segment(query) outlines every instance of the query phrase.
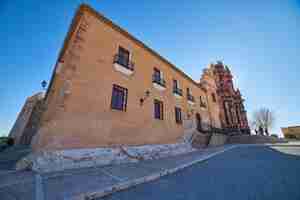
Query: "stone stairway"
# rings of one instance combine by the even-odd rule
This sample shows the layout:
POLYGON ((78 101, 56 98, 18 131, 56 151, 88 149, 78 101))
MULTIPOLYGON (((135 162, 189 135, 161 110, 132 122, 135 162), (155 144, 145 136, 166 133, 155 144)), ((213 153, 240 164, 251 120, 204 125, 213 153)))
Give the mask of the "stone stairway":
POLYGON ((278 138, 270 136, 258 135, 233 135, 235 136, 231 136, 228 140, 228 143, 231 144, 256 144, 273 143, 282 143, 287 142, 286 140, 282 138, 278 138))
POLYGON ((24 157, 31 152, 31 148, 29 146, 21 145, 17 145, 8 148, 3 151, 0 152, 0 170, 1 172, 6 171, 15 170, 15 165, 17 162, 19 160, 24 157))
POLYGON ((193 120, 184 120, 183 122, 184 132, 183 141, 187 143, 190 143, 192 146, 193 147, 198 149, 205 148, 208 146, 210 138, 210 135, 206 134, 204 134, 198 131, 197 128, 196 122, 193 120))

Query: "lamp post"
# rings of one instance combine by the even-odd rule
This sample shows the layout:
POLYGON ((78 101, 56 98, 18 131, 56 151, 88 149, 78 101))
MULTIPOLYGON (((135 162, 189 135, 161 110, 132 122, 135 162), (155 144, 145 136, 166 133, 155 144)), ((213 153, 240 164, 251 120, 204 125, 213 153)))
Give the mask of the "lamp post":
POLYGON ((42 89, 45 90, 46 90, 47 83, 44 79, 41 83, 42 89))

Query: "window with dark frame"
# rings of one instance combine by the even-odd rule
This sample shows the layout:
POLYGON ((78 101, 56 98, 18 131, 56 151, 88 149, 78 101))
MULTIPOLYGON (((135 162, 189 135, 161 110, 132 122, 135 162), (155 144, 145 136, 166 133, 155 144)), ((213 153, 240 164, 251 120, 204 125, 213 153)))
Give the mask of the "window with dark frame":
POLYGON ((174 79, 173 80, 173 87, 174 89, 178 89, 178 81, 174 79))
POLYGON ((216 97, 214 93, 212 93, 212 98, 213 102, 216 102, 216 97))
POLYGON ((163 120, 163 102, 156 99, 154 101, 154 118, 157 119, 163 120))
POLYGON ((162 76, 162 72, 157 68, 155 67, 153 68, 153 72, 152 79, 153 83, 156 83, 164 87, 166 87, 166 85, 165 81, 162 76))
POLYGON ((119 47, 118 54, 119 56, 119 60, 120 64, 124 66, 128 66, 129 64, 130 52, 124 48, 120 46, 119 47))
POLYGON ((200 96, 200 107, 201 107, 205 108, 206 106, 205 102, 202 96, 200 96))
POLYGON ((153 78, 154 82, 159 83, 160 83, 161 78, 161 74, 159 73, 161 73, 159 69, 155 68, 152 70, 154 70, 153 74, 153 78))
POLYGON ((189 101, 195 102, 194 96, 192 96, 190 89, 191 88, 186 88, 187 98, 188 102, 189 101))
POLYGON ((182 96, 182 89, 179 88, 178 80, 173 79, 173 93, 177 94, 181 96, 182 96))
POLYGON ((190 88, 186 88, 187 95, 190 95, 190 88))
POLYGON ((176 123, 181 124, 182 124, 182 121, 181 108, 177 107, 175 107, 175 119, 176 123))
POLYGON ((127 100, 128 92, 127 88, 122 87, 118 85, 114 84, 113 86, 112 93, 111 104, 111 108, 117 110, 126 111, 127 104, 127 100))

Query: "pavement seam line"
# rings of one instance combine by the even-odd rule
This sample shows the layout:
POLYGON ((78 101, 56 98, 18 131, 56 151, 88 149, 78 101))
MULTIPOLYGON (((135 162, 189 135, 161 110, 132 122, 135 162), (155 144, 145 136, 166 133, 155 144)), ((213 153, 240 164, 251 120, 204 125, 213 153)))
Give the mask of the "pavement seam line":
POLYGON ((125 180, 121 178, 113 175, 110 173, 102 169, 100 171, 106 175, 109 176, 114 179, 121 182, 125 180))
POLYGON ((16 171, 14 170, 0 170, 0 175, 4 174, 4 175, 16 173, 16 171))
POLYGON ((44 194, 43 189, 42 178, 40 174, 36 174, 35 177, 36 184, 34 185, 36 186, 35 189, 36 200, 44 200, 44 194))
POLYGON ((0 190, 3 188, 8 187, 13 185, 22 184, 33 181, 30 179, 31 180, 27 179, 29 180, 26 179, 24 180, 23 180, 19 182, 14 182, 6 184, 0 184, 0 190))
POLYGON ((106 196, 115 192, 130 188, 130 187, 155 180, 166 175, 174 173, 180 170, 188 167, 193 165, 194 164, 205 161, 219 154, 223 153, 239 146, 240 145, 233 145, 218 151, 202 157, 193 161, 180 165, 177 167, 169 169, 165 169, 160 172, 149 174, 149 175, 134 179, 130 180, 126 180, 125 182, 121 182, 116 184, 112 186, 106 187, 102 189, 97 192, 92 192, 80 195, 76 197, 76 199, 87 200, 92 200, 96 198, 100 198, 106 196))

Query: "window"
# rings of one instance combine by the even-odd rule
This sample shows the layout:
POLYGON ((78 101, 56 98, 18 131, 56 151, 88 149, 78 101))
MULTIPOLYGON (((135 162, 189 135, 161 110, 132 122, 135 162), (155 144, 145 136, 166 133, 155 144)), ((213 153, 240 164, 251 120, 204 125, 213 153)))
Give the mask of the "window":
POLYGON ((112 62, 116 63, 125 68, 132 71, 134 70, 134 63, 130 61, 130 52, 124 48, 123 47, 119 47, 118 52, 114 57, 114 61, 112 62))
POLYGON ((163 102, 155 99, 154 102, 154 118, 157 119, 163 120, 163 102))
POLYGON ((216 102, 216 97, 214 93, 212 93, 212 98, 213 102, 216 102))
POLYGON ((188 88, 186 89, 187 95, 190 95, 190 88, 188 88))
POLYGON ((176 123, 181 124, 182 124, 182 123, 181 108, 177 107, 175 107, 175 119, 176 123))
POLYGON ((159 69, 155 68, 154 67, 153 76, 153 83, 156 83, 164 87, 165 87, 165 80, 163 78, 163 74, 159 69))
POLYGON ((174 79, 173 82, 173 87, 177 89, 179 88, 178 85, 178 81, 174 79))
POLYGON ((118 71, 128 76, 133 74, 134 72, 134 64, 131 60, 131 55, 129 51, 124 48, 119 46, 118 53, 114 55, 113 61, 113 65, 116 71, 118 71))
POLYGON ((154 69, 154 77, 158 79, 162 78, 161 77, 161 73, 159 69, 155 68, 154 69))
POLYGON ((111 102, 111 108, 114 109, 119 110, 126 111, 127 101, 128 91, 127 89, 120 86, 114 84, 113 86, 111 102))
POLYGON ((190 91, 190 88, 188 88, 186 89, 187 95, 187 100, 191 102, 195 102, 194 95, 193 97, 190 91))
POLYGON ((182 89, 180 89, 178 80, 175 80, 174 78, 173 83, 173 93, 177 94, 181 96, 182 96, 182 89))
POLYGON ((129 64, 129 55, 130 55, 129 51, 122 47, 119 47, 118 56, 119 54, 119 64, 123 65, 124 66, 128 66, 129 64))
POLYGON ((205 108, 206 106, 205 102, 202 96, 200 96, 200 107, 201 107, 205 108))

